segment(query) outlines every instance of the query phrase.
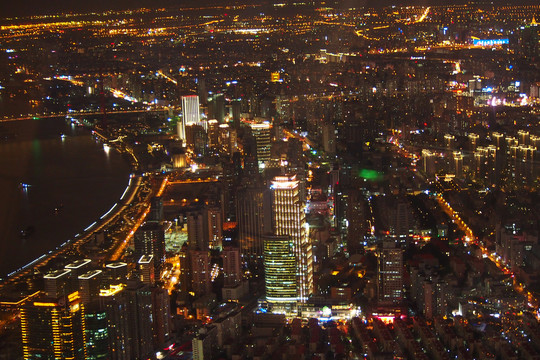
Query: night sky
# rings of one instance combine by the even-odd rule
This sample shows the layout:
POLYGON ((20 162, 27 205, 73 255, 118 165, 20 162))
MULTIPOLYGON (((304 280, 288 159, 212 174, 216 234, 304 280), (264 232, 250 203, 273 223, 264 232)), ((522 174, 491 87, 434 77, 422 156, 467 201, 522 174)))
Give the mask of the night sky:
MULTIPOLYGON (((231 5, 236 1, 224 0, 206 0, 202 1, 188 0, 78 0, 0 0, 0 18, 15 16, 22 16, 42 14, 55 14, 65 12, 100 12, 106 10, 112 10, 131 9, 143 7, 153 8, 160 7, 184 7, 206 5, 231 5)), ((335 2, 345 8, 358 6, 377 7, 392 5, 445 5, 457 3, 461 4, 468 2, 464 0, 355 0, 340 0, 335 2)), ((517 5, 530 4, 537 4, 536 0, 500 0, 494 2, 498 4, 513 4, 517 5)), ((254 3, 272 3, 272 1, 259 0, 255 0, 254 3)), ((324 2, 328 5, 333 4, 334 0, 324 2)), ((283 3, 292 0, 282 0, 277 2, 283 3)), ((242 3, 246 3, 249 1, 238 1, 242 3)), ((477 1, 483 3, 487 3, 487 1, 477 1)), ((318 0, 317 3, 322 1, 318 0)))

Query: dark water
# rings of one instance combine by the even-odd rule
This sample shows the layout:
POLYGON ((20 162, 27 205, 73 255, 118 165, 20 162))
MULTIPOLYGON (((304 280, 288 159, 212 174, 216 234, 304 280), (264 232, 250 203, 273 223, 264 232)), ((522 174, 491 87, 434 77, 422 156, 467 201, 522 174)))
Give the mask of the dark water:
POLYGON ((83 230, 111 208, 120 197, 127 185, 129 178, 129 166, 115 150, 106 152, 101 144, 93 138, 88 130, 71 126, 62 118, 0 123, 0 278, 24 265, 61 244, 83 230), (26 238, 21 238, 21 230, 31 227, 35 230, 26 238), (20 182, 32 185, 26 191, 20 188, 20 182), (60 133, 66 134, 65 139, 61 139, 60 133))

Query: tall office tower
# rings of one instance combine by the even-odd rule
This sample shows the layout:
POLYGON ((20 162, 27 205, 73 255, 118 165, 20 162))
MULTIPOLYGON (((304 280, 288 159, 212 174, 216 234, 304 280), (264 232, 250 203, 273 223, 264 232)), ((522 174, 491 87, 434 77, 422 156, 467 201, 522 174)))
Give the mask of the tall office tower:
POLYGON ((76 292, 58 299, 43 298, 23 304, 20 309, 23 355, 24 359, 67 359, 82 360, 86 359, 85 338, 85 309, 76 292))
POLYGON ((378 260, 377 279, 378 299, 378 303, 383 306, 400 304, 402 300, 403 280, 403 260, 402 249, 398 247, 395 241, 387 239, 385 239, 377 252, 378 260))
POLYGON ((130 343, 133 359, 142 360, 152 356, 153 348, 153 333, 152 295, 150 286, 134 283, 128 285, 125 290, 127 303, 128 321, 128 338, 130 343))
POLYGON ((229 125, 227 124, 220 124, 219 127, 219 148, 221 153, 226 154, 230 156, 232 155, 231 150, 231 146, 229 130, 229 125))
POLYGON ((52 298, 57 298, 69 294, 73 288, 71 285, 70 270, 64 269, 60 270, 56 270, 48 273, 44 275, 44 287, 46 296, 52 298))
POLYGON ((412 213, 407 199, 403 197, 397 197, 399 198, 389 199, 389 215, 388 222, 390 234, 395 236, 400 244, 406 244, 410 231, 414 226, 414 217, 412 213))
POLYGON ((129 334, 129 317, 134 315, 128 313, 128 309, 127 298, 125 292, 125 285, 121 284, 114 284, 100 291, 100 307, 106 311, 108 334, 111 360, 129 360, 133 359, 131 342, 129 334))
POLYGON ((147 218, 147 221, 152 222, 160 222, 164 220, 163 205, 163 201, 161 197, 152 197, 150 211, 147 218))
POLYGON ((186 243, 184 243, 181 249, 178 254, 180 264, 179 285, 179 289, 182 295, 186 295, 190 291, 191 287, 191 268, 190 251, 186 243))
POLYGON ((123 283, 127 280, 128 268, 127 263, 121 262, 116 262, 105 265, 106 272, 105 273, 106 285, 123 283))
POLYGON ((469 147, 469 151, 475 151, 478 145, 478 143, 479 135, 478 135, 474 133, 470 133, 469 135, 468 133, 469 147))
POLYGON ((87 304, 97 299, 99 294, 102 276, 102 270, 91 270, 81 275, 78 278, 79 283, 78 288, 79 293, 82 303, 87 304))
MULTIPOLYGON (((185 142, 185 146, 190 148, 198 154, 204 154, 206 151, 207 139, 206 130, 200 124, 196 124, 192 123, 193 124, 187 124, 185 128, 186 136, 185 142)), ((204 123, 207 124, 207 122, 204 123)))
POLYGON ((151 286, 155 284, 155 274, 154 270, 155 270, 153 258, 153 255, 142 255, 138 261, 138 267, 140 279, 143 284, 151 286))
POLYGON ((205 230, 204 225, 205 223, 204 218, 205 216, 199 212, 194 212, 187 215, 187 224, 188 238, 189 248, 193 250, 208 250, 209 246, 207 239, 205 235, 205 230))
POLYGON ((430 151, 426 149, 423 149, 422 151, 423 165, 423 169, 424 173, 428 176, 434 176, 436 171, 435 162, 435 154, 430 151))
POLYGON ((252 133, 256 141, 256 147, 259 170, 261 172, 263 171, 267 163, 270 159, 271 139, 270 133, 271 125, 267 123, 260 124, 251 124, 252 133))
POLYGON ((134 239, 134 245, 135 249, 134 254, 136 261, 144 255, 153 255, 155 274, 159 277, 162 265, 165 259, 165 247, 164 230, 161 224, 153 222, 147 222, 135 232, 134 239))
POLYGON ((154 348, 156 349, 164 344, 171 337, 171 327, 170 320, 171 316, 170 311, 170 299, 167 290, 159 287, 154 287, 151 289, 152 293, 152 300, 153 340, 154 348))
POLYGON ((191 288, 196 297, 202 296, 211 293, 211 272, 210 255, 208 250, 190 250, 189 255, 191 263, 191 288))
POLYGON ((187 96, 182 96, 182 121, 178 121, 177 129, 178 135, 181 140, 185 142, 186 138, 186 126, 192 124, 198 124, 200 120, 199 99, 198 95, 189 95, 187 96))
POLYGON ((182 108, 184 124, 186 125, 188 124, 197 123, 200 121, 199 98, 199 96, 195 95, 189 95, 187 96, 182 96, 182 108))
POLYGON ((346 215, 348 223, 347 234, 347 249, 350 255, 361 252, 364 247, 364 237, 368 231, 366 220, 367 216, 366 202, 359 190, 351 190, 348 195, 348 201, 346 215))
POLYGON ((206 232, 208 246, 212 249, 221 249, 222 245, 223 229, 223 215, 221 209, 217 207, 208 207, 205 211, 205 221, 207 228, 206 232))
POLYGON ((86 326, 84 332, 85 332, 86 348, 86 360, 104 360, 110 358, 109 353, 110 353, 109 344, 109 331, 107 321, 107 314, 105 310, 98 307, 100 306, 93 305, 85 307, 85 322, 86 326))
POLYGON ((223 93, 217 93, 215 94, 211 94, 208 99, 208 106, 209 118, 216 119, 220 124, 224 122, 225 116, 225 99, 223 93))
MULTIPOLYGON (((244 262, 251 262, 262 257, 263 253, 263 245, 262 236, 265 232, 264 222, 270 222, 272 216, 265 216, 264 197, 265 188, 257 187, 247 187, 240 190, 239 191, 236 201, 236 217, 238 224, 238 234, 241 254, 244 262)), ((271 224, 268 223, 267 232, 271 232, 271 224)), ((271 206, 266 207, 271 209, 271 206)))
POLYGON ((279 309, 283 308, 285 309, 293 307, 296 303, 298 299, 297 278, 297 262, 295 252, 295 247, 289 235, 263 235, 264 249, 264 262, 265 276, 266 298, 267 302, 274 308, 279 309))
POLYGON ((239 100, 234 100, 232 103, 232 112, 233 126, 236 130, 240 128, 241 110, 241 101, 239 100))
POLYGON ((198 95, 200 99, 201 104, 206 105, 208 101, 208 94, 206 86, 206 80, 203 78, 199 79, 197 79, 197 85, 198 95))
POLYGON ((208 147, 212 148, 213 149, 217 149, 219 145, 219 124, 217 120, 213 119, 209 120, 208 121, 208 147))
POLYGON ((455 139, 454 135, 448 134, 446 134, 445 133, 444 138, 445 147, 450 150, 453 150, 455 145, 455 139))
POLYGON ((305 302, 314 291, 313 278, 313 262, 312 247, 308 231, 308 226, 306 221, 303 202, 300 200, 299 189, 299 182, 294 175, 275 176, 270 187, 273 192, 272 207, 275 230, 274 231, 275 235, 284 235, 289 236, 296 261, 297 285, 297 297, 299 302, 305 302))
POLYGON ((224 247, 221 255, 223 260, 223 264, 224 286, 229 287, 235 286, 241 282, 242 278, 242 269, 240 257, 240 249, 236 247, 224 247))

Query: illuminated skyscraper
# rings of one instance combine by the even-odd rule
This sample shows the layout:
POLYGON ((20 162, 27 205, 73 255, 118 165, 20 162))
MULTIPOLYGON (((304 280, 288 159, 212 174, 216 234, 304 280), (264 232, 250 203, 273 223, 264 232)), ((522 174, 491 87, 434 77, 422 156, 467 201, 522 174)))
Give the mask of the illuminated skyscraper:
POLYGON ((154 264, 153 259, 153 255, 143 255, 138 261, 140 279, 144 284, 152 286, 155 282, 154 264))
POLYGON ((295 175, 275 176, 271 184, 271 189, 273 193, 272 205, 274 224, 275 228, 274 233, 279 236, 288 236, 292 246, 289 248, 293 251, 296 263, 297 300, 304 303, 313 292, 313 265, 312 246, 309 238, 308 227, 305 216, 304 205, 300 198, 299 189, 299 182, 295 175))
POLYGON ((291 308, 297 301, 297 269, 293 243, 289 236, 263 235, 264 247, 264 262, 265 276, 266 298, 267 302, 274 308, 291 308))
POLYGON ((22 306, 20 310, 23 354, 24 359, 68 359, 81 360, 86 359, 85 338, 85 311, 77 292, 65 297, 60 297, 61 301, 45 298, 30 302, 22 306))
POLYGON ((199 102, 199 96, 195 95, 190 95, 186 96, 182 96, 182 121, 178 122, 177 129, 179 138, 184 141, 186 140, 186 125, 199 123, 200 119, 199 102))
POLYGON ((256 141, 257 157, 260 173, 264 169, 267 163, 270 159, 270 149, 271 145, 270 141, 271 137, 270 134, 270 130, 271 126, 267 123, 263 123, 261 124, 251 124, 252 133, 256 141))
POLYGON ((195 95, 190 95, 186 96, 182 96, 182 108, 184 124, 188 124, 197 123, 200 121, 199 104, 199 96, 195 95))
POLYGON ((134 245, 135 249, 134 254, 137 261, 144 255, 153 255, 154 266, 155 270, 155 275, 159 276, 162 265, 165 259, 165 248, 164 231, 163 226, 155 222, 147 222, 135 232, 134 241, 134 245))
POLYGON ((396 241, 390 240, 385 240, 378 252, 377 286, 378 290, 378 299, 379 305, 396 305, 402 302, 403 280, 403 257, 401 248, 397 247, 396 241))

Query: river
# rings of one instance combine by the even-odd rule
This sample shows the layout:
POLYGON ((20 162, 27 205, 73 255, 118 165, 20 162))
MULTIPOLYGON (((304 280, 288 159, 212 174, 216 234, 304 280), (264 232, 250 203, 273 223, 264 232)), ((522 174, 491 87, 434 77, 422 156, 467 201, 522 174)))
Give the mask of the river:
POLYGON ((103 144, 92 137, 89 130, 69 124, 62 118, 0 123, 0 278, 55 248, 66 240, 71 239, 109 210, 121 196, 127 185, 130 171, 129 166, 122 156, 113 150, 104 149, 103 144), (30 184, 27 189, 21 188, 20 183, 30 184), (23 230, 28 230, 26 236, 20 236, 23 230))

